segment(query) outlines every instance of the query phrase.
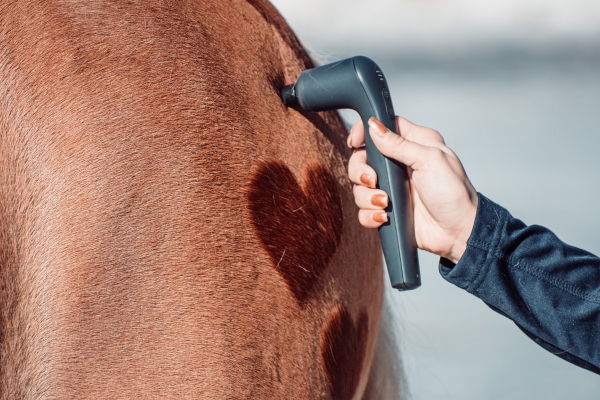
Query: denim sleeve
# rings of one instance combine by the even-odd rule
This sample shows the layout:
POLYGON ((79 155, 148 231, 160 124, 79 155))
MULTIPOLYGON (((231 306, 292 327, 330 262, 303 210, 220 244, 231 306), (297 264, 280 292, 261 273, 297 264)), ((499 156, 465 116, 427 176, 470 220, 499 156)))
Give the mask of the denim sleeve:
POLYGON ((456 265, 443 257, 440 261, 440 273, 448 281, 476 296, 496 311, 514 321, 523 332, 541 346, 559 357, 600 375, 600 259, 589 252, 567 245, 549 230, 537 225, 527 226, 521 221, 513 217, 507 210, 480 194, 476 219, 464 254, 456 265))

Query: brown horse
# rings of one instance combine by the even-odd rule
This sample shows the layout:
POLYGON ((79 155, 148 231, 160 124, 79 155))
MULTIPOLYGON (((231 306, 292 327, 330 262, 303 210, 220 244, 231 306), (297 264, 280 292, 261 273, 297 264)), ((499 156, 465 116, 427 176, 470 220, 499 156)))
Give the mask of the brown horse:
POLYGON ((377 232, 360 228, 346 169, 349 150, 344 144, 347 132, 337 113, 310 114, 283 106, 277 90, 313 64, 285 22, 272 6, 264 0, 76 1, 4 0, 0 2, 0 399, 149 398, 255 399, 354 399, 397 398, 400 370, 380 325, 384 285, 377 232))

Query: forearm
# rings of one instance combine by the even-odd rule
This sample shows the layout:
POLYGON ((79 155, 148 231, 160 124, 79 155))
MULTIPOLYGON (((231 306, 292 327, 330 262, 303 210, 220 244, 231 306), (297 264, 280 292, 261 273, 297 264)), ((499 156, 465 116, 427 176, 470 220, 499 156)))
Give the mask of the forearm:
MULTIPOLYGON (((456 266, 444 258, 440 265, 440 272, 445 279, 473 294, 514 321, 531 335, 550 345, 545 347, 550 350, 557 349, 600 368, 600 259, 588 252, 568 245, 561 241, 548 229, 538 226, 527 226, 519 220, 512 217, 509 212, 480 194, 476 220, 464 254, 456 266)), ((563 357, 576 364, 568 355, 563 357)))

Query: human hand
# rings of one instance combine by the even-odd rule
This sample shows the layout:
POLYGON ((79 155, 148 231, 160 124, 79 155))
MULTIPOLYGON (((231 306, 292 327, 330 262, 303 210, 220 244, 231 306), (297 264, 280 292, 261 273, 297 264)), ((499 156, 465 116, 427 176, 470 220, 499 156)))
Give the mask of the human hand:
MULTIPOLYGON (((459 159, 446 145, 441 135, 435 130, 415 125, 405 119, 396 117, 399 135, 388 130, 381 122, 374 118, 369 119, 370 134, 375 145, 383 155, 401 162, 408 166, 409 185, 414 215, 415 234, 418 247, 457 263, 464 252, 474 224, 477 208, 478 198, 477 193, 468 178, 459 159)), ((388 195, 375 187, 377 177, 374 170, 367 165, 365 147, 356 149, 349 162, 349 176, 354 185, 354 194, 356 203, 360 209, 359 220, 362 225, 368 228, 378 227, 388 219, 383 209, 388 205, 388 195)), ((362 120, 352 127, 348 140, 349 147, 358 147, 364 145, 364 130, 362 120)))

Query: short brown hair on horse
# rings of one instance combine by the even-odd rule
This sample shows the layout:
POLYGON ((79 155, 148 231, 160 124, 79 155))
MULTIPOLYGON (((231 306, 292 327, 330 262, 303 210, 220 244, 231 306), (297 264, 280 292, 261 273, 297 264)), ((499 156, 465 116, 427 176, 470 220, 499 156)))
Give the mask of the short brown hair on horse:
POLYGON ((382 264, 377 233, 360 228, 346 170, 349 149, 345 145, 346 129, 336 112, 310 114, 283 106, 277 90, 313 64, 286 23, 270 4, 264 0, 142 1, 23 0, 0 3, 0 399, 82 398, 325 399, 390 398, 395 377, 384 371, 385 346, 378 340, 383 293, 382 264))

